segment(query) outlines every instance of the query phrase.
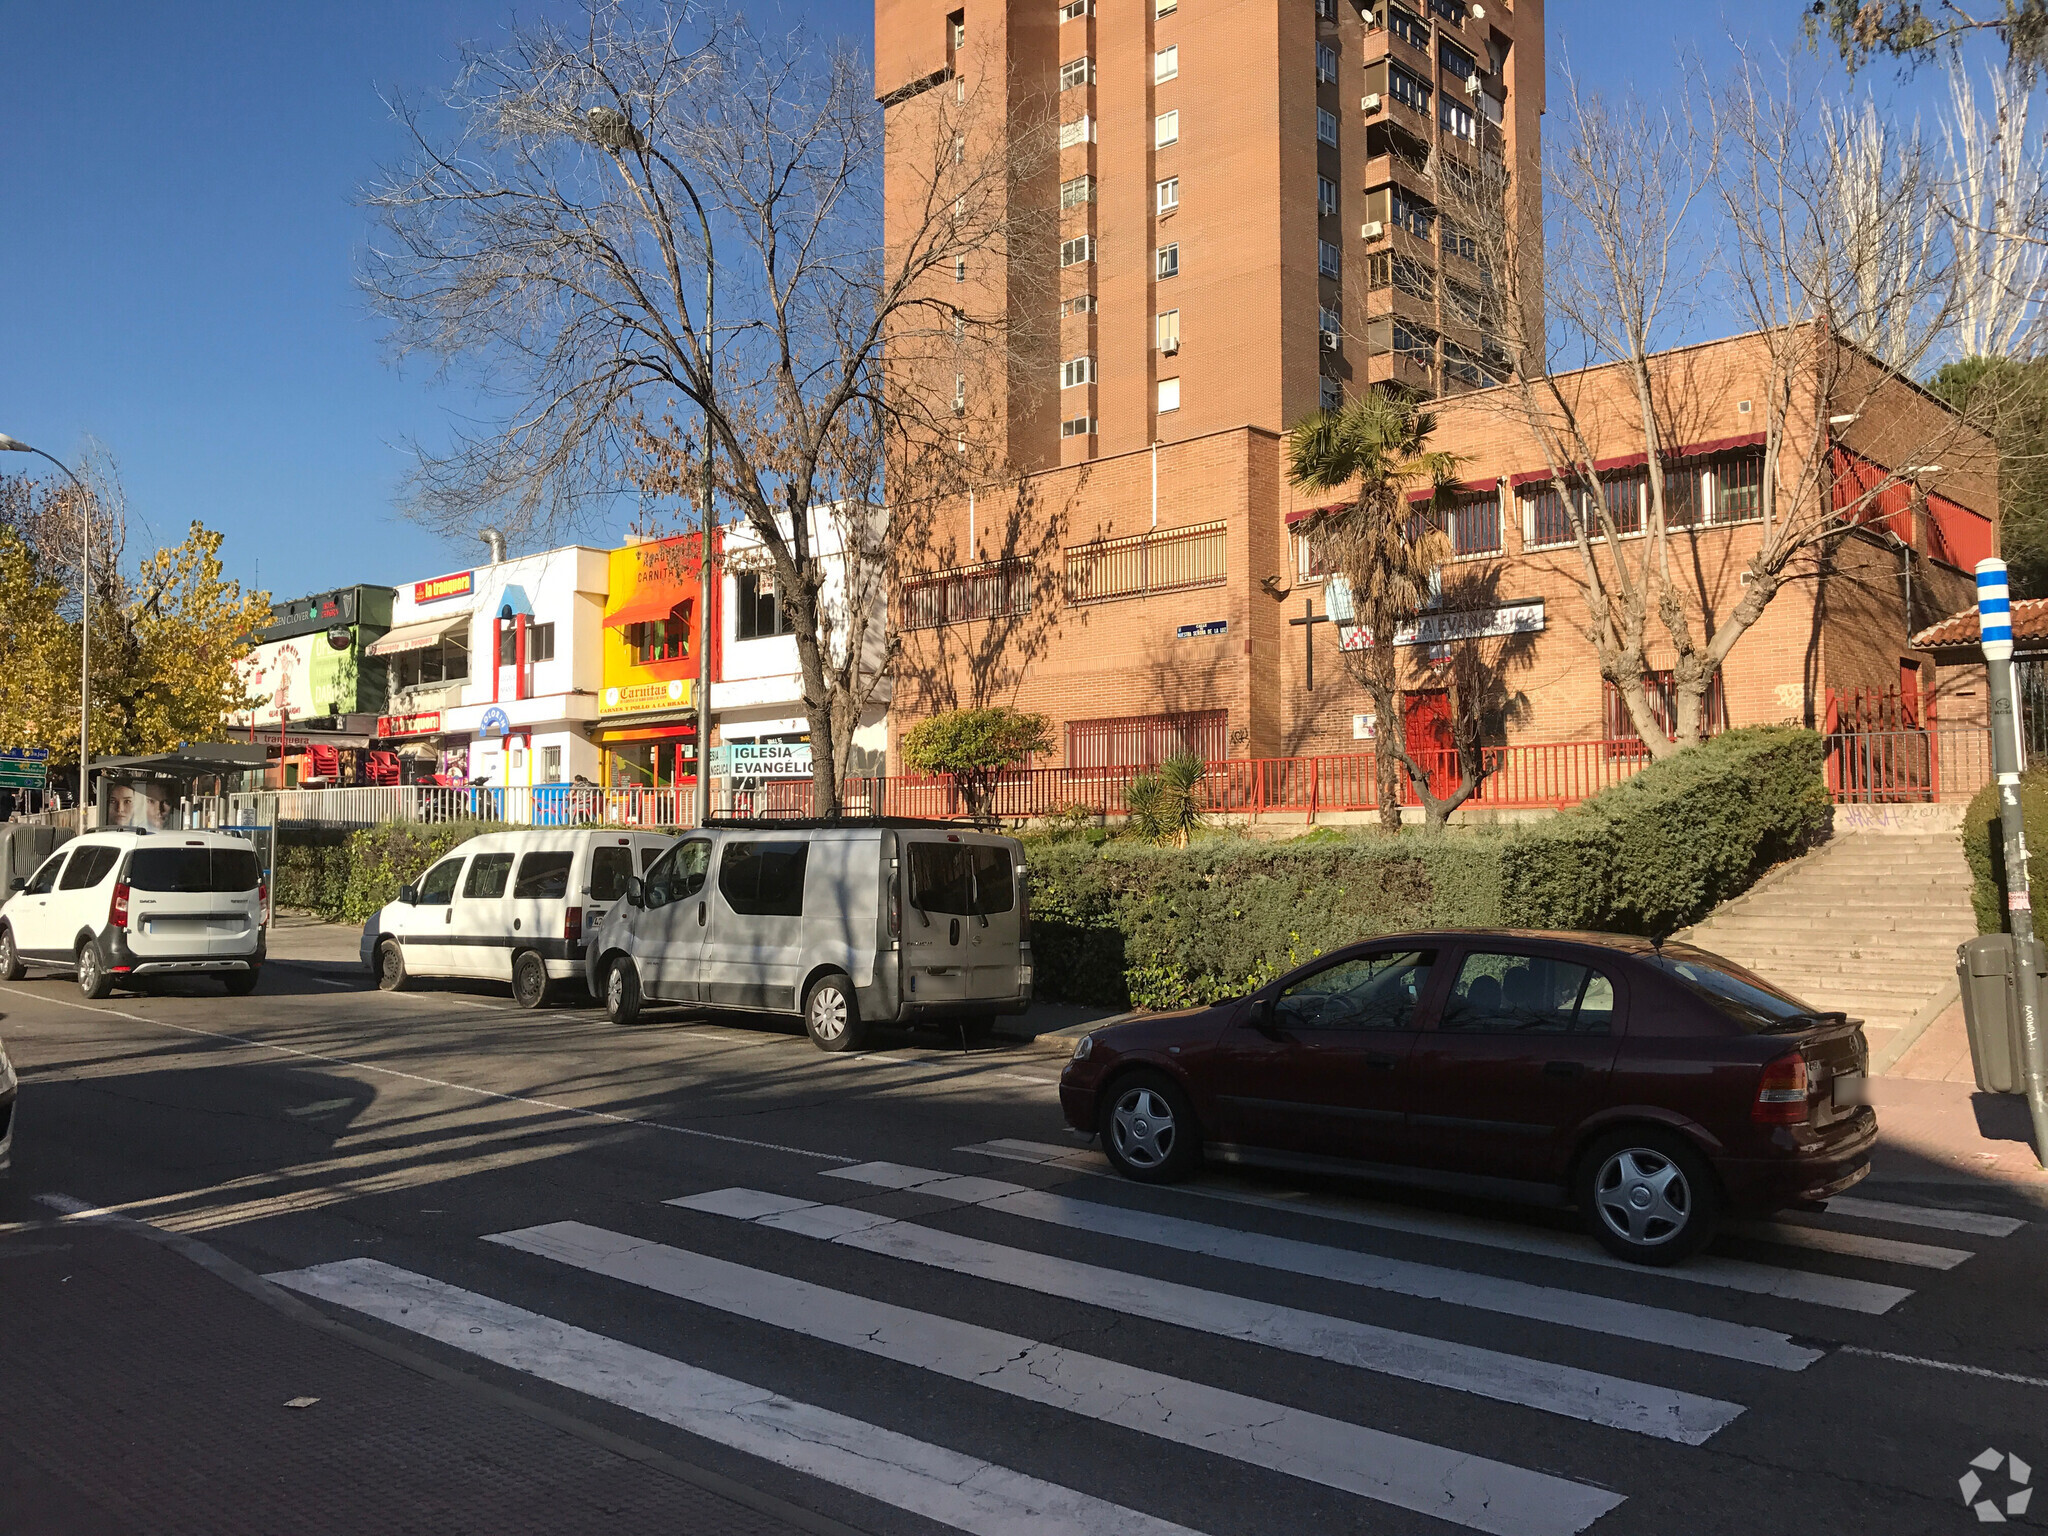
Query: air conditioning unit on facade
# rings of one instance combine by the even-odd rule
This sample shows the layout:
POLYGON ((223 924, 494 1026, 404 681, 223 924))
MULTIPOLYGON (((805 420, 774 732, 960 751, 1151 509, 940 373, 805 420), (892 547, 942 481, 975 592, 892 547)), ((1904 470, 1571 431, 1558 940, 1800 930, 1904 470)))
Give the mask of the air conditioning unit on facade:
POLYGON ((1361 225, 1361 237, 1368 241, 1379 240, 1384 234, 1384 224, 1380 221, 1369 221, 1361 225))
POLYGON ((1163 355, 1176 355, 1181 345, 1176 337, 1162 342, 1159 349, 1163 355))
POLYGON ((1475 97, 1482 93, 1482 74, 1476 70, 1465 78, 1464 89, 1467 94, 1475 97))
POLYGON ((1378 92, 1364 94, 1361 100, 1361 107, 1362 111, 1369 114, 1379 111, 1381 107, 1381 97, 1378 92))
POLYGON ((1340 336, 1338 332, 1333 330, 1321 330, 1320 335, 1320 343, 1323 350, 1331 352, 1339 351, 1340 346, 1340 336))

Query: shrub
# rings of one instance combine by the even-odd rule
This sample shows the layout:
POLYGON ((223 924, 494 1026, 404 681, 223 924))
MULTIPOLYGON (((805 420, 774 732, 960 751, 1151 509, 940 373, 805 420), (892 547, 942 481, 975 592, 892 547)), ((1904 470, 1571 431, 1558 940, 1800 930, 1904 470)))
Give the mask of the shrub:
MULTIPOLYGON (((1972 901, 1979 933, 1996 933, 2008 929, 2003 838, 1997 787, 1994 783, 1977 792, 1967 807, 1962 833, 1965 856, 1972 872, 1972 901)), ((2048 797, 2048 773, 2025 773, 2021 779, 2021 802, 2028 852, 2030 890, 2048 893, 2048 797)))
POLYGON ((1020 765, 1030 754, 1051 751, 1048 717, 1001 706, 945 711, 926 718, 906 732, 901 743, 904 765, 915 774, 952 775, 975 822, 986 824, 993 787, 1003 773, 1020 765))
POLYGON ((1124 790, 1127 815, 1125 834, 1151 844, 1185 848, 1206 819, 1199 801, 1206 764, 1197 755, 1181 754, 1134 778, 1124 790))
POLYGON ((1754 726, 1727 732, 1696 748, 1648 766, 1632 779, 1515 836, 1504 848, 1502 886, 1505 920, 1516 926, 1661 934, 1689 925, 1747 887, 1768 867, 1803 852, 1829 824, 1832 803, 1821 773, 1822 741, 1811 730, 1754 726))
POLYGON ((427 824, 392 822, 345 834, 317 831, 293 834, 279 842, 277 904, 310 910, 333 922, 362 923, 395 898, 401 886, 418 878, 432 862, 458 844, 483 833, 506 830, 502 824, 476 821, 458 821, 427 824))

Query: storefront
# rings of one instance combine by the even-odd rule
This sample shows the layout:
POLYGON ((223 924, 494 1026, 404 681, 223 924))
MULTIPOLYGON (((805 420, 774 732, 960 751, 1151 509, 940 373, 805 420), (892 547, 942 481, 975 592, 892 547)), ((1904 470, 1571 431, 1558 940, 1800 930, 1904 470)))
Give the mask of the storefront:
POLYGON ((695 784, 698 758, 695 713, 701 669, 697 633, 701 579, 700 538, 692 535, 630 544, 610 552, 610 599, 604 619, 603 672, 594 736, 603 753, 603 783, 618 787, 665 788, 695 784))
POLYGON ((387 712, 377 721, 378 745, 398 757, 404 782, 465 783, 469 778, 468 738, 451 734, 444 728, 448 712, 463 702, 463 691, 472 676, 472 626, 476 572, 464 571, 417 581, 400 588, 392 612, 392 629, 368 647, 368 654, 382 660, 386 673, 387 712))
POLYGON ((352 782, 361 774, 363 752, 374 747, 377 718, 386 706, 385 667, 373 658, 372 648, 392 625, 394 589, 360 584, 276 604, 252 651, 237 667, 243 684, 255 701, 252 708, 229 717, 230 728, 279 749, 279 772, 271 787, 352 782))

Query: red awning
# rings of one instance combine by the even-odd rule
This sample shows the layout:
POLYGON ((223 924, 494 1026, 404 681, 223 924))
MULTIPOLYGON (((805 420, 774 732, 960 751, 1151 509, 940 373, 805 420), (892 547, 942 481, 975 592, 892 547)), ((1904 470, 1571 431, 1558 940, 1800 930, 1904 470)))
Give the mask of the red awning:
POLYGON ((669 619, 678 607, 687 607, 694 594, 667 584, 644 584, 635 588, 620 606, 608 612, 605 620, 606 628, 616 628, 669 619))

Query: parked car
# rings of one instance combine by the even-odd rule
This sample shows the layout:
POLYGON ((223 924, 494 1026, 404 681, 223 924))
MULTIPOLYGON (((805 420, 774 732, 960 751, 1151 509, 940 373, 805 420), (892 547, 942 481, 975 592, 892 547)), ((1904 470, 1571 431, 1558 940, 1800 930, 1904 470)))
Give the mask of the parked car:
POLYGON ((14 1127, 14 1111, 18 1095, 18 1079, 5 1050, 4 1043, 0 1043, 0 1178, 11 1174, 11 1152, 14 1127))
POLYGON ((414 976, 508 981, 517 1002, 528 1009, 542 1006, 560 984, 583 977, 584 941, 624 893, 627 878, 650 866, 675 840, 668 834, 566 828, 494 832, 467 840, 438 861, 365 924, 359 953, 384 990, 402 990, 414 976))
POLYGON ((1649 1264, 1675 1263, 1708 1241, 1723 1210, 1762 1211, 1826 1199, 1865 1178, 1877 1122, 1862 1093, 1868 1051, 1859 1023, 1812 1007, 1731 962, 1687 945, 1589 933, 1438 932, 1397 935, 1327 954, 1240 1000, 1105 1027, 1081 1039, 1060 1080, 1062 1109, 1074 1130, 1099 1135, 1110 1162, 1128 1178, 1159 1183, 1187 1177, 1207 1156, 1310 1170, 1361 1170, 1389 1178, 1576 1205, 1593 1234, 1614 1254, 1649 1264))
POLYGON ((813 1043, 827 1052, 854 1050, 874 1023, 945 1020, 984 1035, 998 1017, 1028 1008, 1032 983, 1023 847, 1011 838, 941 826, 886 824, 842 826, 779 823, 709 829, 687 835, 627 891, 628 900, 615 907, 587 953, 589 984, 615 1022, 632 1023, 644 1002, 689 1003, 802 1016, 813 1043))
POLYGON ((255 989, 266 952, 264 872, 249 841, 228 833, 117 828, 86 833, 60 846, 26 880, 16 879, 0 913, 0 978, 19 980, 31 965, 72 973, 86 997, 103 999, 117 986, 177 973, 217 974, 231 994, 244 995, 255 989))

